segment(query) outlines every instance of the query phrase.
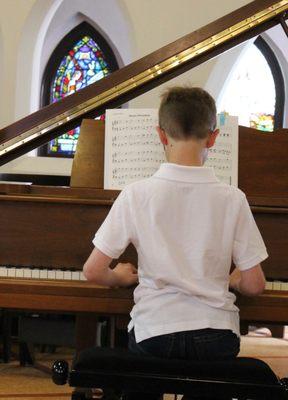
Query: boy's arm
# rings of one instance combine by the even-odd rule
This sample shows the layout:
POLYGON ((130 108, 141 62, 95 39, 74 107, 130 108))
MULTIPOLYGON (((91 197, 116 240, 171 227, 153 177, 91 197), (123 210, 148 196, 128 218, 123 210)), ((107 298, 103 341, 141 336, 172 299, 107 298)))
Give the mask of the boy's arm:
POLYGON ((95 247, 84 265, 83 270, 84 275, 87 280, 100 285, 112 287, 128 287, 133 285, 137 283, 138 281, 137 269, 132 264, 128 263, 118 263, 114 269, 109 268, 112 261, 112 258, 108 256, 99 250, 95 247))
POLYGON ((246 270, 242 271, 237 268, 236 267, 232 273, 231 272, 229 284, 230 288, 235 290, 246 296, 255 296, 259 295, 264 292, 265 286, 265 277, 262 269, 260 264, 253 267, 246 270))
POLYGON ((230 287, 243 294, 249 296, 256 296, 261 294, 265 288, 265 277, 260 264, 263 261, 268 257, 267 251, 261 235, 255 221, 246 197, 241 191, 240 204, 234 238, 232 254, 232 260, 236 268, 232 273, 230 277, 230 287))

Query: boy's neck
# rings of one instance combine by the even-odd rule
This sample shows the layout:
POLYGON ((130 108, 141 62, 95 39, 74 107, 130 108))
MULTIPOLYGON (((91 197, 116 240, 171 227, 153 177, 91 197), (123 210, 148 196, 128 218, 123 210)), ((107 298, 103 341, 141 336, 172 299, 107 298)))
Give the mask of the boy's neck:
POLYGON ((204 154, 205 148, 202 141, 169 141, 168 145, 165 148, 166 157, 168 162, 177 164, 185 166, 195 166, 199 167, 203 166, 204 162, 204 154))

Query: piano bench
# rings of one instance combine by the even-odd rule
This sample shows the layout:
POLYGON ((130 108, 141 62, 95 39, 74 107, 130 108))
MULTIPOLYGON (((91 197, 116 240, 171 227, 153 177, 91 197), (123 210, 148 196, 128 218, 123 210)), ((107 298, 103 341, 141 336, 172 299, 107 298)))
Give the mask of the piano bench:
POLYGON ((72 400, 79 400, 90 398, 87 394, 92 388, 102 388, 105 400, 118 398, 122 398, 120 393, 138 392, 147 394, 147 400, 149 400, 149 394, 158 393, 186 394, 189 398, 208 399, 222 399, 281 400, 288 399, 288 379, 279 380, 267 364, 260 360, 240 357, 234 360, 224 361, 190 361, 163 359, 147 356, 138 356, 124 349, 115 349, 95 347, 82 351, 73 362, 70 372, 66 361, 55 361, 52 370, 52 378, 55 384, 64 385, 68 380, 70 387, 83 388, 79 390, 75 390, 72 395, 72 400), (115 398, 115 393, 120 396, 115 398))

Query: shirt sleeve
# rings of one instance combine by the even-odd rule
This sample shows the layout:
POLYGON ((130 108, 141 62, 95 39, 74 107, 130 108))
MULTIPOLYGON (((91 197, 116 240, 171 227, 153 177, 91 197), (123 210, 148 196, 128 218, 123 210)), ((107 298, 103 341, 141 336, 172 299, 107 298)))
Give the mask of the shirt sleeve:
POLYGON ((95 247, 108 256, 112 258, 118 258, 123 252, 131 241, 132 239, 132 221, 127 193, 123 190, 114 203, 109 213, 93 239, 93 243, 95 247))
POLYGON ((239 213, 233 245, 233 263, 241 270, 246 270, 255 266, 267 258, 268 256, 264 242, 255 221, 249 205, 245 195, 243 195, 239 213))

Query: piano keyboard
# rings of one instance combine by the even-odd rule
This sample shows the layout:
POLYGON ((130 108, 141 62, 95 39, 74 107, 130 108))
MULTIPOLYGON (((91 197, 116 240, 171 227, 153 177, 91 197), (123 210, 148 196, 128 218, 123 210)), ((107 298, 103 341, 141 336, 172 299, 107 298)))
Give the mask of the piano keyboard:
MULTIPOLYGON (((78 281, 87 281, 82 271, 70 270, 53 269, 41 268, 16 267, 10 266, 0 266, 0 278, 4 277, 13 278, 41 279, 42 280, 55 280, 78 281)), ((265 290, 269 290, 288 291, 288 282, 274 280, 276 281, 266 281, 265 290)))
POLYGON ((282 281, 278 281, 274 280, 276 281, 266 281, 265 290, 273 290, 284 291, 288 291, 288 282, 282 281))
POLYGON ((0 278, 5 277, 12 278, 16 278, 52 280, 56 280, 79 281, 85 281, 86 279, 82 271, 70 270, 53 269, 41 268, 16 267, 8 266, 10 267, 4 266, 0 266, 0 278))

